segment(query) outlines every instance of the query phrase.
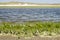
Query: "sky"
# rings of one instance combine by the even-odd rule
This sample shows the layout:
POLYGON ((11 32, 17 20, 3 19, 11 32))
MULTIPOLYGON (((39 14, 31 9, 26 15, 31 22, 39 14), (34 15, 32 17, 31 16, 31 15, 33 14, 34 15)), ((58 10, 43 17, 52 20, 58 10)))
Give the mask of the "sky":
POLYGON ((14 1, 23 2, 27 2, 38 3, 60 3, 60 0, 0 0, 0 2, 7 2, 14 1))

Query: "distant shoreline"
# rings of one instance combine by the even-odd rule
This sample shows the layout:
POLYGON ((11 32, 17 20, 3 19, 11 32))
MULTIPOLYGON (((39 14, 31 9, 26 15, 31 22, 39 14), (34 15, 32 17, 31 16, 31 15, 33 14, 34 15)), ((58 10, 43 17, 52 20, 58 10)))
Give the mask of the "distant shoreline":
POLYGON ((60 5, 56 6, 51 5, 53 6, 48 5, 50 6, 43 5, 39 6, 22 6, 16 5, 18 6, 14 5, 16 6, 12 5, 7 6, 9 5, 6 6, 6 5, 1 6, 3 5, 0 5, 0 8, 60 8, 60 5))
POLYGON ((60 8, 60 5, 26 5, 28 4, 22 5, 18 5, 14 4, 16 5, 0 5, 0 8, 60 8))
POLYGON ((14 4, 15 5, 0 5, 1 6, 60 6, 60 5, 30 5, 26 4, 22 5, 18 5, 14 4))

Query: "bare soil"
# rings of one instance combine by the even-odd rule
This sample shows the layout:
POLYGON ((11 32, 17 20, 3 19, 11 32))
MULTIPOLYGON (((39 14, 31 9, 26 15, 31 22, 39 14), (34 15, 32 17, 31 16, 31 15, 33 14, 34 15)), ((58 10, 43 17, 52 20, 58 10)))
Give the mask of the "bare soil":
POLYGON ((19 37, 21 38, 17 37, 15 37, 8 35, 10 36, 0 36, 0 40, 60 40, 60 36, 56 37, 41 37, 38 36, 30 38, 19 37))

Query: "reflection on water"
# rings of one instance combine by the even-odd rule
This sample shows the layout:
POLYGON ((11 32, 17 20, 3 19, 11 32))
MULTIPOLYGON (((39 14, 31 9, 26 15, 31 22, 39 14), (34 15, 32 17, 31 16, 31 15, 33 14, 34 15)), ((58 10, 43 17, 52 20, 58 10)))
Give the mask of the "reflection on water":
POLYGON ((11 8, 5 8, 7 9, 2 8, 1 10, 0 8, 0 19, 1 23, 3 21, 14 21, 12 22, 21 21, 27 21, 36 20, 34 21, 38 20, 45 21, 47 20, 60 21, 60 8, 18 8, 12 9, 14 8, 9 9, 11 8))

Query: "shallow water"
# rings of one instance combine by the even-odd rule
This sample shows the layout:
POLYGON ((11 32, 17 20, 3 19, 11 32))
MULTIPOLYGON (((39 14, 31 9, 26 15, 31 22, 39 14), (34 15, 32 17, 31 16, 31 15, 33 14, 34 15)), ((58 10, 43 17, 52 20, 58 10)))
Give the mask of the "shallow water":
POLYGON ((5 21, 17 22, 24 21, 39 21, 37 20, 42 21, 60 21, 60 8, 0 8, 0 22, 5 21))

